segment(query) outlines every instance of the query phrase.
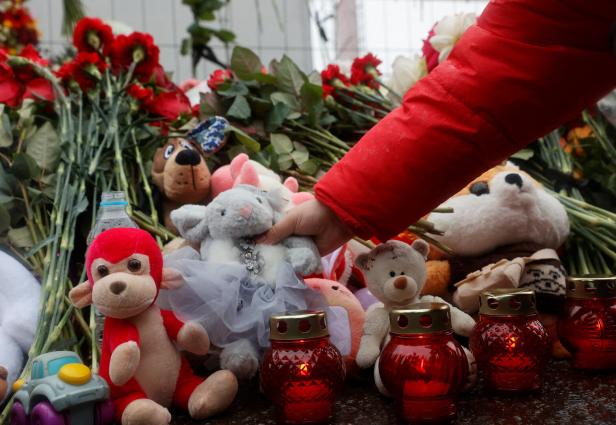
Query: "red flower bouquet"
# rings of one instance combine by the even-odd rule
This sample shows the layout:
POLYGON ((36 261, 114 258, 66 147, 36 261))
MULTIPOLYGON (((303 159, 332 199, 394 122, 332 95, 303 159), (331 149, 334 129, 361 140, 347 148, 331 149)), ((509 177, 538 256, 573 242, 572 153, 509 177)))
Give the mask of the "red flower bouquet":
POLYGON ((10 54, 14 54, 18 53, 26 46, 31 44, 35 46, 38 42, 39 34, 36 21, 32 17, 28 9, 21 4, 22 2, 18 0, 14 0, 0 3, 0 48, 5 50, 10 54))
POLYGON ((369 52, 368 54, 363 57, 358 57, 353 61, 351 69, 351 82, 356 85, 363 84, 375 89, 377 89, 379 85, 377 79, 382 73, 376 68, 381 64, 381 60, 369 52))
POLYGON ((125 35, 120 35, 115 39, 111 53, 111 61, 115 69, 124 71, 128 70, 133 63, 135 63, 134 75, 142 81, 149 80, 159 62, 159 48, 154 44, 154 40, 150 34, 135 32, 127 36, 125 35))
MULTIPOLYGON (((39 76, 31 66, 26 64, 10 66, 8 63, 8 57, 5 51, 0 50, 0 102, 12 107, 16 107, 21 105, 22 101, 29 98, 39 100, 52 101, 54 97, 52 87, 50 82, 44 78, 39 76)), ((20 57, 28 59, 40 65, 46 66, 48 64, 46 60, 42 59, 36 50, 32 46, 28 46, 22 50, 20 57)))
POLYGON ((113 43, 114 38, 112 32, 111 27, 98 18, 85 17, 76 24, 73 35, 73 43, 79 52, 103 52, 103 54, 108 55, 113 43))
POLYGON ((216 69, 210 76, 207 82, 208 87, 213 91, 218 90, 221 85, 233 79, 233 75, 230 70, 220 69, 216 69))

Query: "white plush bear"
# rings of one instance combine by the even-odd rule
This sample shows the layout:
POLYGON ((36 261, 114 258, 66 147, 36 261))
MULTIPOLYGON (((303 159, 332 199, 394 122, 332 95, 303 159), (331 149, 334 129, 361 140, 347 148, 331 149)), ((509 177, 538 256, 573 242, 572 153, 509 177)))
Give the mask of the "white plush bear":
POLYGON ((0 282, 0 402, 4 399, 23 368, 25 357, 32 344, 36 330, 39 315, 40 293, 40 285, 30 272, 14 258, 4 252, 0 251, 0 274, 2 278, 0 282))
MULTIPOLYGON (((415 240, 412 245, 392 240, 378 246, 369 252, 358 256, 355 263, 364 275, 368 288, 380 302, 375 304, 368 309, 365 321, 364 328, 356 361, 359 367, 366 368, 375 365, 374 373, 375 381, 379 390, 384 394, 387 394, 381 382, 378 370, 378 359, 383 345, 388 341, 389 333, 389 312, 394 309, 404 308, 419 302, 434 302, 447 303, 442 299, 435 296, 420 296, 426 277, 426 260, 430 246, 424 240, 415 240)), ((460 335, 469 336, 475 324, 474 320, 468 315, 450 304, 453 331, 460 335)), ((469 357, 472 379, 476 379, 476 369, 474 370, 474 359, 469 351, 465 349, 469 357)))

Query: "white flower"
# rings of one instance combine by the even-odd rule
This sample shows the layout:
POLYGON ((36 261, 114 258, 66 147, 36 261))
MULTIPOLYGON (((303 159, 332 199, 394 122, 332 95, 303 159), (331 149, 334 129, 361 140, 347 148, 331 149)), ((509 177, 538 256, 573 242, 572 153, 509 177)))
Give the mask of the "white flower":
POLYGON ((476 23, 477 19, 476 15, 473 13, 461 13, 449 16, 448 16, 439 21, 434 28, 434 34, 430 39, 431 44, 439 53, 439 63, 445 60, 463 33, 471 26, 476 23))
POLYGON ((417 56, 413 57, 397 56, 392 65, 392 77, 388 85, 397 95, 401 97, 420 79, 427 75, 427 68, 425 58, 417 56))

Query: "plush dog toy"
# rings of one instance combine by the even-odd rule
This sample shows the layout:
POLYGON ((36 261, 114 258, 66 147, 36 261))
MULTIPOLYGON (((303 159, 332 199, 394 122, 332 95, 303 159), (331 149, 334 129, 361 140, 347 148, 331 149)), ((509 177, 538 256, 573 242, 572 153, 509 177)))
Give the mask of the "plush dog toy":
MULTIPOLYGON (((441 298, 433 296, 420 296, 426 277, 426 266, 425 261, 429 251, 429 246, 425 241, 417 239, 410 245, 403 242, 392 240, 378 246, 366 254, 361 254, 356 260, 356 264, 363 274, 368 288, 380 302, 370 307, 367 312, 364 328, 356 361, 359 367, 366 368, 376 365, 374 375, 377 386, 381 392, 385 391, 380 380, 377 361, 383 344, 388 340, 389 326, 389 313, 392 309, 403 308, 419 302, 437 302, 446 303, 441 298)), ((469 336, 475 324, 474 320, 469 315, 450 305, 453 331, 464 336, 469 336)), ((474 360, 470 351, 466 350, 471 370, 474 360)))
POLYGON ((4 252, 0 250, 0 273, 3 277, 0 286, 0 404, 23 368, 25 357, 34 339, 40 311, 40 285, 28 270, 16 260, 4 252))
POLYGON ((171 416, 167 408, 172 405, 187 410, 192 418, 203 419, 225 410, 234 399, 238 386, 235 376, 228 371, 217 371, 206 379, 195 376, 179 349, 204 356, 209 351, 209 338, 204 328, 195 323, 183 323, 170 311, 161 310, 155 303, 160 289, 182 282, 178 275, 162 268, 162 256, 158 245, 148 233, 140 229, 116 228, 101 233, 89 247, 86 257, 87 281, 72 289, 69 295, 74 306, 81 308, 92 304, 106 316, 104 330, 100 374, 109 384, 116 411, 116 419, 124 425, 165 425, 170 423, 171 416))
POLYGON ((186 258, 170 263, 181 272, 189 288, 195 291, 195 295, 184 302, 179 301, 180 295, 170 295, 172 308, 182 314, 197 319, 206 327, 216 346, 223 347, 220 359, 221 367, 232 371, 240 378, 251 378, 258 369, 259 351, 268 345, 267 322, 269 315, 283 311, 308 308, 311 299, 318 296, 296 276, 305 276, 317 271, 320 266, 320 257, 312 239, 304 237, 290 237, 276 245, 267 245, 256 242, 255 238, 269 230, 280 216, 280 206, 283 201, 278 191, 265 192, 253 186, 241 185, 221 193, 206 206, 186 205, 171 213, 171 217, 181 236, 192 243, 199 244, 200 252, 196 259, 186 258), (184 305, 198 299, 198 305, 184 305))
POLYGON ((205 156, 200 146, 188 140, 180 138, 169 139, 165 145, 157 150, 154 156, 152 167, 152 180, 163 196, 163 205, 164 224, 168 229, 175 230, 169 215, 171 211, 185 204, 204 204, 210 195, 210 172, 205 160, 205 156))
POLYGON ((519 257, 527 257, 544 248, 558 249, 565 241, 569 233, 569 225, 566 211, 556 198, 543 189, 539 183, 513 165, 509 164, 495 167, 475 179, 456 195, 445 202, 440 206, 453 208, 453 213, 432 213, 426 218, 445 234, 434 237, 454 251, 452 256, 446 255, 436 249, 432 250, 428 264, 428 277, 423 293, 442 296, 447 296, 455 283, 460 281, 473 272, 502 259, 510 260, 519 257))

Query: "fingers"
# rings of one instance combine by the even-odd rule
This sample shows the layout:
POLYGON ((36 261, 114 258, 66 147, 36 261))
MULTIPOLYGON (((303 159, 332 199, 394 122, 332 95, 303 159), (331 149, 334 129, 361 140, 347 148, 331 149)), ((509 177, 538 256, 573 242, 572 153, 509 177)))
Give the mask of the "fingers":
POLYGON ((296 211, 292 210, 270 229, 259 241, 259 243, 272 244, 276 244, 288 237, 296 233, 296 229, 299 217, 296 211))

